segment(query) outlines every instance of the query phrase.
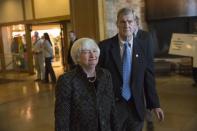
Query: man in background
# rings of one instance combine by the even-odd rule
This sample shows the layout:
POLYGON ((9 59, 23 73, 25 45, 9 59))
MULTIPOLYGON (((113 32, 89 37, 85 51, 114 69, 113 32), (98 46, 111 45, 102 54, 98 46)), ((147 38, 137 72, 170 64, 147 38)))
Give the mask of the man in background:
POLYGON ((194 83, 192 85, 193 87, 197 87, 197 45, 196 42, 194 46, 195 46, 195 50, 193 58, 193 63, 192 72, 194 83))
POLYGON ((40 39, 39 34, 36 30, 34 33, 34 40, 32 50, 35 63, 35 66, 37 77, 35 80, 36 81, 40 81, 45 79, 44 75, 45 75, 44 61, 43 50, 43 41, 40 39))
POLYGON ((69 66, 69 70, 71 70, 75 68, 75 64, 72 59, 70 52, 71 52, 71 47, 72 49, 73 44, 77 39, 77 37, 74 31, 70 31, 69 34, 69 36, 70 42, 68 51, 67 62, 69 66))

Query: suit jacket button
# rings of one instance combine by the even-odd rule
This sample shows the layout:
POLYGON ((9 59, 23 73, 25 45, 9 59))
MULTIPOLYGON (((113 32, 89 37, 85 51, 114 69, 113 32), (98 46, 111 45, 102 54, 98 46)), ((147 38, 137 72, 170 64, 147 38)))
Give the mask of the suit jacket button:
POLYGON ((118 97, 115 97, 115 100, 116 102, 120 100, 118 97))

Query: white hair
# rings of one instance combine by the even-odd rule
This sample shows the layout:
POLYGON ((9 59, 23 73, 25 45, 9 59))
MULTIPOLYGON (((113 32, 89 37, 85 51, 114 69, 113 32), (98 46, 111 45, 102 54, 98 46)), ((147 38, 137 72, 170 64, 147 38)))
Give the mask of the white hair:
POLYGON ((97 44, 93 39, 87 38, 81 38, 77 40, 76 40, 73 45, 71 49, 71 56, 75 64, 79 64, 80 60, 80 59, 79 57, 82 50, 96 50, 97 52, 97 56, 98 58, 100 54, 100 50, 97 44))

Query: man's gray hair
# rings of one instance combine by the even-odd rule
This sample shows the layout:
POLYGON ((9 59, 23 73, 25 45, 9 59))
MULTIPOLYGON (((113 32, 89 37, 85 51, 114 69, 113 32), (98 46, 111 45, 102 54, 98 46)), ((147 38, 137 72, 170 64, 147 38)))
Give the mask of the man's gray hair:
POLYGON ((97 44, 93 39, 87 38, 81 38, 77 40, 76 40, 73 45, 71 49, 71 56, 75 64, 79 64, 80 60, 80 54, 82 50, 96 50, 97 52, 97 56, 98 58, 100 54, 100 50, 97 44))
POLYGON ((119 20, 120 16, 129 15, 127 14, 132 14, 132 15, 134 19, 135 20, 137 16, 136 15, 135 11, 133 9, 126 7, 121 9, 120 9, 117 14, 117 22, 119 20))

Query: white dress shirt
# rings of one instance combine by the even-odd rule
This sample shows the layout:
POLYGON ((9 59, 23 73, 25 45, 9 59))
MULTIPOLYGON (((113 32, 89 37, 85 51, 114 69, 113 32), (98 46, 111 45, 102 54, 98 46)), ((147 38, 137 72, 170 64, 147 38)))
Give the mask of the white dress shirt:
MULTIPOLYGON (((123 52, 124 52, 124 45, 127 41, 122 40, 121 37, 119 35, 120 55, 122 60, 123 55, 123 52)), ((130 47, 131 53, 133 52, 133 37, 128 41, 129 42, 129 47, 130 47)), ((132 55, 132 54, 131 55, 132 55)))

